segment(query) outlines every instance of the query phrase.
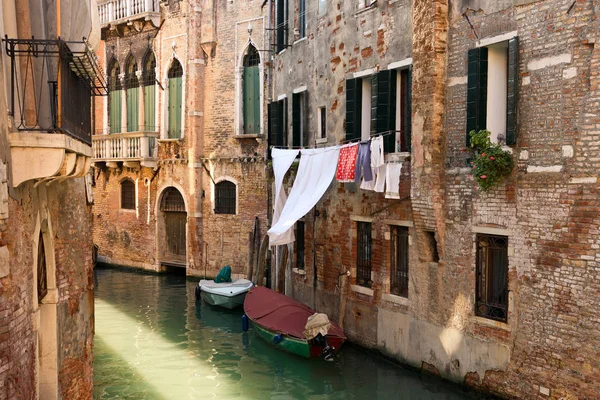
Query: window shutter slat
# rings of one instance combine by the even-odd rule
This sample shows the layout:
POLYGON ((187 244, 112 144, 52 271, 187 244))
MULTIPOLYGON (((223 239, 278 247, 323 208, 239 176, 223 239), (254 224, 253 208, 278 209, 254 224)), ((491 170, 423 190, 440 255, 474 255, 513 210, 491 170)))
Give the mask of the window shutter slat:
POLYGON ((268 146, 281 146, 279 139, 279 128, 278 124, 279 120, 279 102, 272 102, 268 104, 268 118, 269 122, 268 127, 268 146))
POLYGON ((280 101, 279 114, 279 133, 282 146, 288 146, 288 101, 287 97, 280 101))
POLYGON ((406 78, 406 95, 404 101, 405 106, 404 109, 404 130, 402 133, 402 151, 411 152, 411 143, 412 121, 412 65, 407 69, 406 78))
POLYGON ((377 73, 378 86, 377 113, 376 134, 382 134, 387 133, 384 137, 384 152, 389 153, 395 151, 395 117, 396 111, 395 107, 396 87, 397 87, 396 78, 397 70, 385 70, 377 73))
POLYGON ((487 84, 487 69, 488 49, 484 47, 468 50, 468 71, 467 94, 467 120, 466 143, 470 147, 470 132, 473 130, 478 131, 486 128, 486 124, 487 84))
POLYGON ((300 121, 301 115, 300 94, 293 94, 292 101, 292 126, 293 140, 292 147, 301 147, 301 125, 300 121))
POLYGON ((362 85, 362 81, 359 79, 348 79, 346 82, 346 140, 353 140, 361 137, 360 131, 361 129, 361 107, 362 85))
POLYGON ((515 145, 517 140, 517 112, 518 90, 519 65, 518 60, 518 36, 508 41, 508 77, 507 100, 506 142, 507 145, 515 145))
POLYGON ((379 78, 382 73, 378 73, 371 77, 371 123, 370 134, 374 135, 380 132, 379 128, 378 119, 380 116, 380 112, 378 108, 379 102, 379 97, 381 93, 384 97, 388 89, 384 87, 386 85, 385 78, 384 78, 380 89, 380 80, 379 78))
POLYGON ((301 134, 303 138, 302 143, 304 146, 308 146, 309 142, 308 118, 308 92, 306 91, 300 95, 300 99, 301 115, 300 114, 301 122, 301 134))

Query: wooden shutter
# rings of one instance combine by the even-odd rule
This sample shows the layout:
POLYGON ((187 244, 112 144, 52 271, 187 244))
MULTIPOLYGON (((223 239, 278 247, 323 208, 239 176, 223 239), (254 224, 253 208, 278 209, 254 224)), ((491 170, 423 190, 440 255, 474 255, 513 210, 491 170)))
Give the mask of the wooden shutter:
POLYGON ((287 27, 285 15, 285 0, 277 0, 276 15, 276 21, 277 43, 277 52, 281 52, 285 47, 285 40, 287 31, 287 27))
POLYGON ((248 67, 244 67, 244 91, 243 96, 244 102, 243 106, 244 112, 244 134, 256 134, 260 132, 260 81, 259 66, 250 66, 248 67))
POLYGON ((377 74, 377 102, 374 108, 376 114, 375 133, 379 134, 388 133, 384 138, 384 153, 395 152, 395 147, 396 137, 395 133, 396 121, 396 97, 397 79, 395 70, 384 70, 377 74))
POLYGON ((507 99, 506 142, 507 145, 515 145, 517 140, 517 111, 518 89, 519 66, 518 59, 518 36, 508 41, 508 76, 507 99))
POLYGON ((402 83, 406 89, 402 91, 405 93, 404 97, 402 114, 404 119, 402 136, 401 145, 401 151, 406 152, 411 152, 411 139, 412 117, 412 66, 408 66, 410 67, 404 72, 402 83))
POLYGON ((348 79, 346 82, 346 140, 360 139, 361 135, 361 116, 362 110, 361 111, 362 79, 348 79))
POLYGON ((467 95, 467 120, 466 143, 469 148, 470 144, 470 138, 469 133, 473 130, 478 131, 486 128, 487 87, 488 48, 483 47, 468 50, 468 72, 467 95))
POLYGON ((301 94, 294 93, 292 99, 292 132, 293 136, 292 147, 301 147, 301 124, 300 120, 301 116, 301 94))
POLYGON ((169 138, 181 138, 181 121, 182 99, 182 76, 169 78, 169 91, 168 120, 169 124, 168 129, 168 134, 169 138))
POLYGON ((121 133, 121 98, 122 94, 121 90, 112 90, 109 92, 110 112, 110 133, 121 133))
MULTIPOLYGON (((379 86, 379 74, 375 74, 371 76, 371 123, 370 134, 373 135, 377 134, 379 129, 378 122, 378 112, 379 86)), ((387 92, 386 88, 382 88, 383 92, 387 92)), ((382 83, 385 85, 385 82, 382 83)), ((361 136, 362 138, 362 131, 361 136)))
POLYGON ((136 85, 136 87, 127 88, 126 94, 127 102, 127 128, 128 132, 133 132, 139 130, 139 123, 138 119, 139 111, 139 104, 138 97, 139 89, 136 85))
POLYGON ((144 86, 144 131, 157 131, 156 127, 155 116, 155 99, 156 87, 155 83, 150 85, 144 86))
POLYGON ((278 108, 279 116, 279 134, 281 139, 282 146, 288 146, 288 100, 289 99, 285 98, 279 101, 279 110, 278 108))
POLYGON ((309 142, 308 116, 308 93, 309 92, 305 91, 300 94, 300 100, 301 114, 300 116, 302 125, 301 126, 301 134, 303 139, 302 142, 303 146, 308 146, 309 142))
POLYGON ((281 146, 279 134, 279 102, 272 102, 268 104, 268 142, 269 146, 281 146))

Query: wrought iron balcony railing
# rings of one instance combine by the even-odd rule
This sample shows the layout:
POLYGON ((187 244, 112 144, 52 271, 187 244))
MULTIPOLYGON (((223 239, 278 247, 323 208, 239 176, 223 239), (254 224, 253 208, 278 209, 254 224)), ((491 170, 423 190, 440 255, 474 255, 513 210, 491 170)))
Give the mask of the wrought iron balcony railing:
POLYGON ((159 0, 109 0, 107 1, 102 1, 98 6, 100 21, 101 25, 114 24, 122 22, 126 22, 131 19, 139 18, 143 18, 152 14, 160 14, 159 0))
POLYGON ((120 162, 141 161, 139 162, 152 161, 156 160, 156 141, 160 134, 156 131, 140 131, 114 134, 97 134, 93 136, 92 141, 93 161, 96 162, 120 162))
POLYGON ((3 40, 10 63, 9 112, 13 117, 14 125, 17 131, 36 131, 46 133, 64 133, 89 145, 91 144, 92 121, 91 111, 91 97, 95 95, 107 95, 106 78, 97 63, 97 59, 85 41, 77 42, 69 42, 58 39, 11 39, 7 37, 3 40))

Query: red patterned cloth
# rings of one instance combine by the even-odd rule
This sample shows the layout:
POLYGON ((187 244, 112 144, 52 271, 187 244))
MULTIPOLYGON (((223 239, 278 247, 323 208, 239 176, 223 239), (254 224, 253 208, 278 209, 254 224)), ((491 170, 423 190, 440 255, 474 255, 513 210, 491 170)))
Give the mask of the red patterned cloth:
POLYGON ((354 182, 355 178, 355 171, 357 156, 359 148, 359 143, 353 143, 355 144, 346 145, 341 147, 340 152, 337 169, 336 178, 339 182, 354 182))

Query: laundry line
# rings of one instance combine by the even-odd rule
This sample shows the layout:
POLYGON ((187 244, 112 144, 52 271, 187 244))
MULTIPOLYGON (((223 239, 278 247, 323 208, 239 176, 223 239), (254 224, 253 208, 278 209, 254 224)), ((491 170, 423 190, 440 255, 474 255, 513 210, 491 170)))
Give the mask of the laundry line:
POLYGON ((401 131, 392 130, 370 136, 369 139, 364 139, 358 138, 354 139, 344 140, 335 145, 326 146, 325 144, 321 145, 319 144, 304 146, 269 146, 270 149, 296 149, 300 150, 305 149, 325 149, 329 147, 335 148, 346 144, 358 143, 371 140, 375 138, 387 136, 401 131))

